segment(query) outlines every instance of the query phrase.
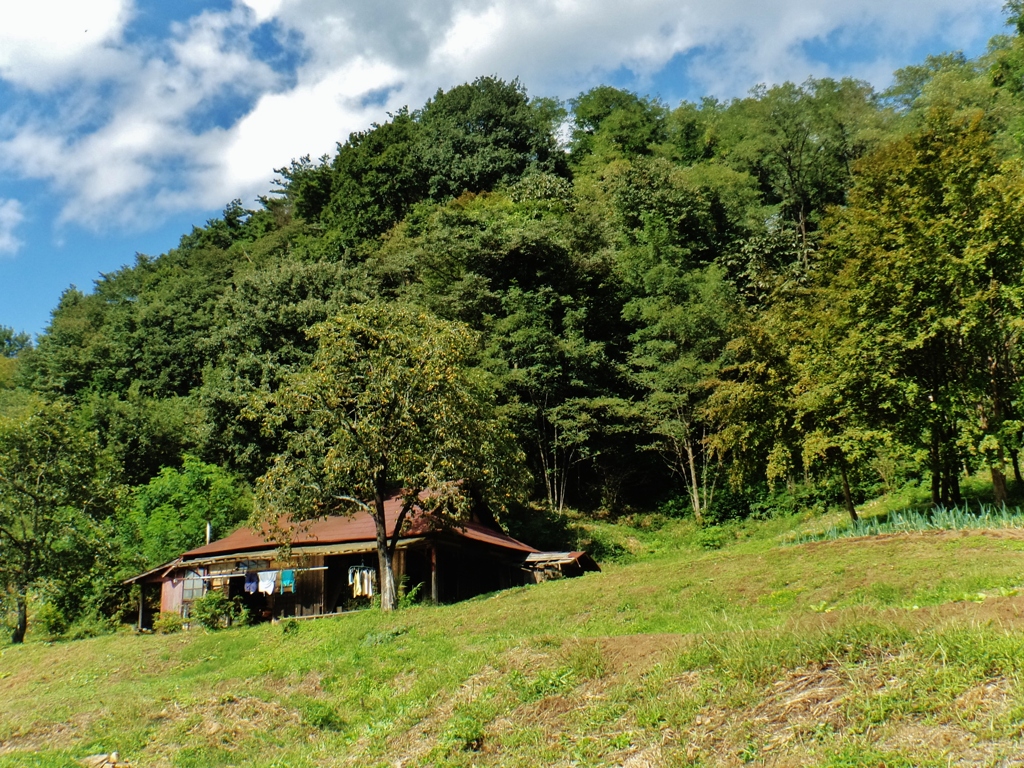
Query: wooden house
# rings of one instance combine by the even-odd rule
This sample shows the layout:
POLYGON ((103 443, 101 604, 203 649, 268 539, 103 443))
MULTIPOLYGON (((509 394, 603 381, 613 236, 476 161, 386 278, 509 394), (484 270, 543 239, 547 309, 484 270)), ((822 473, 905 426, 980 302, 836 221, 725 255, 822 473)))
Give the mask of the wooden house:
MULTIPOLYGON (((213 588, 232 598, 239 597, 256 620, 327 615, 368 606, 379 588, 376 531, 372 516, 362 511, 352 515, 328 517, 292 528, 286 556, 272 539, 243 526, 226 537, 186 552, 171 562, 127 580, 126 584, 160 585, 159 611, 188 615, 191 602, 213 588)), ((591 557, 581 552, 542 552, 475 518, 453 526, 441 526, 422 513, 406 521, 396 548, 393 566, 400 592, 436 602, 453 602, 504 588, 600 570, 591 557)), ((388 537, 392 535, 402 505, 397 495, 385 503, 388 537)), ((139 628, 151 623, 152 615, 140 600, 139 628)))

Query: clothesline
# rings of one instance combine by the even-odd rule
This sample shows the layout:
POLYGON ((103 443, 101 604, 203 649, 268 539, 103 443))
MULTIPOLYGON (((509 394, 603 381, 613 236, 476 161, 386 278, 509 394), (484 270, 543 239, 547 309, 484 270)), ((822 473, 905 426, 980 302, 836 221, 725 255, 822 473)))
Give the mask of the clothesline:
MULTIPOLYGON (((252 571, 257 571, 262 569, 248 569, 248 571, 235 571, 200 576, 201 579, 207 580, 223 578, 232 578, 241 576, 245 576, 247 572, 252 571)), ((320 566, 318 567, 294 568, 290 569, 276 569, 277 573, 284 570, 291 570, 295 572, 310 571, 327 570, 328 566, 320 566)), ((263 569, 266 570, 275 570, 275 569, 263 569)))

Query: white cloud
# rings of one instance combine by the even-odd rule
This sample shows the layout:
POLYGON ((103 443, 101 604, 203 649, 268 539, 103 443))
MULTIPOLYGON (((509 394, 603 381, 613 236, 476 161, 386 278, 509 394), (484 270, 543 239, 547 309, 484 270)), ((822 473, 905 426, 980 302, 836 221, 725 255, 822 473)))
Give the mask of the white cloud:
POLYGON ((14 83, 34 88, 48 87, 60 78, 73 74, 80 77, 109 71, 110 57, 102 52, 106 45, 117 41, 131 14, 131 0, 34 0, 22 3, 17 0, 0 4, 0 77, 14 83))
POLYGON ((204 12, 174 26, 167 41, 123 41, 134 10, 130 0, 35 0, 0 7, 0 77, 27 92, 0 121, 0 168, 18 176, 48 180, 65 201, 61 219, 96 227, 146 224, 175 211, 218 208, 235 196, 248 200, 267 190, 274 169, 305 153, 315 156, 333 150, 335 142, 404 104, 417 107, 436 91, 487 73, 520 78, 532 93, 570 97, 625 67, 641 78, 653 76, 677 54, 690 53, 687 89, 725 97, 740 95, 757 82, 801 81, 809 75, 838 75, 826 61, 812 60, 802 45, 838 34, 840 45, 856 48, 867 33, 876 57, 859 62, 853 73, 881 84, 917 41, 939 35, 949 49, 974 44, 986 33, 978 19, 996 13, 1003 0, 776 0, 753 3, 748 0, 506 0, 237 0, 234 9, 204 12), (267 28, 299 61, 292 71, 278 72, 249 41, 250 32, 271 21, 267 28), (232 101, 250 105, 234 113, 223 106, 232 101), (46 96, 55 85, 64 89, 60 98, 46 96))
POLYGON ((116 80, 107 83, 113 94, 100 99, 85 86, 66 104, 59 105, 60 119, 39 115, 22 122, 0 139, 0 166, 22 176, 49 180, 66 199, 60 219, 98 228, 111 225, 144 226, 173 211, 214 206, 209 195, 196 186, 198 164, 216 154, 210 144, 217 144, 225 132, 216 126, 197 128, 190 122, 217 113, 224 94, 256 96, 275 87, 280 79, 270 67, 254 58, 246 37, 247 14, 240 11, 225 13, 203 13, 183 25, 175 25, 164 56, 150 55, 139 49, 124 48, 120 53, 129 63, 116 80))
POLYGON ((283 0, 243 0, 244 5, 248 6, 255 14, 257 21, 261 23, 273 18, 279 13, 283 0))
POLYGON ((0 255, 14 255, 24 243, 14 235, 14 231, 24 220, 24 216, 21 203, 15 199, 0 199, 0 255))

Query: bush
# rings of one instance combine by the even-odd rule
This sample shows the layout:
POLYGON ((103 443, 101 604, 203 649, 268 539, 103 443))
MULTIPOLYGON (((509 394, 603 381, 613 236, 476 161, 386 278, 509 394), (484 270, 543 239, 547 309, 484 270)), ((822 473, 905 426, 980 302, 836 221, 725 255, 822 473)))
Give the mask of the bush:
POLYGON ((115 628, 113 623, 110 619, 95 612, 90 612, 75 620, 68 629, 65 637, 70 640, 77 640, 95 637, 111 633, 115 628))
POLYGON ((177 612, 161 612, 154 622, 153 630, 161 634, 169 634, 178 632, 182 630, 184 626, 184 620, 177 612))
POLYGON ((234 624, 247 624, 249 619, 248 609, 243 606, 239 598, 229 599, 223 593, 216 591, 209 591, 204 596, 193 601, 190 610, 189 618, 207 629, 213 630, 234 624))
POLYGON ((403 574, 398 591, 398 600, 399 608, 404 609, 412 607, 418 602, 422 601, 420 594, 425 585, 424 582, 419 582, 410 589, 408 585, 408 576, 403 574))
POLYGON ((709 526, 711 527, 701 529, 696 536, 696 541, 699 546, 705 549, 714 550, 721 549, 732 538, 730 532, 726 529, 719 526, 709 526))
POLYGON ((50 638, 56 638, 63 637, 67 632, 69 627, 69 623, 65 613, 56 606, 51 603, 42 603, 35 612, 34 621, 43 631, 50 638))
POLYGON ((620 543, 612 539, 607 532, 597 529, 581 529, 575 548, 586 552, 595 560, 599 562, 625 562, 631 558, 631 553, 620 543))
POLYGON ((690 517, 693 515, 693 509, 690 501, 686 496, 678 495, 670 498, 658 507, 658 512, 668 518, 679 519, 690 517))

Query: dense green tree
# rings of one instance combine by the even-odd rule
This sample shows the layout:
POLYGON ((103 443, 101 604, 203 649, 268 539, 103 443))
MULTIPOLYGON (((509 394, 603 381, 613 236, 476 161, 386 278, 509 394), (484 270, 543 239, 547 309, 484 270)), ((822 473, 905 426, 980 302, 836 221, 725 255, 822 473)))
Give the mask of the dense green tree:
POLYGON ((310 362, 317 343, 306 334, 308 329, 344 307, 358 283, 341 263, 308 260, 292 260, 272 263, 238 277, 221 297, 214 311, 214 325, 206 341, 213 363, 203 370, 203 383, 193 398, 203 414, 197 439, 199 452, 205 459, 225 465, 252 481, 268 469, 272 457, 284 448, 284 434, 263 434, 258 423, 242 415, 252 398, 275 392, 286 376, 297 371, 310 362))
POLYGON ((220 467, 205 463, 193 456, 186 456, 181 469, 165 467, 150 482, 133 490, 130 516, 133 529, 139 532, 139 544, 147 567, 154 567, 206 542, 207 533, 216 538, 224 537, 249 517, 252 510, 252 502, 247 490, 231 475, 220 467))
POLYGON ((717 154, 735 167, 750 171, 758 178, 768 201, 777 204, 784 219, 793 223, 800 234, 805 262, 811 251, 809 238, 826 206, 844 202, 852 162, 866 151, 876 137, 870 129, 877 120, 874 93, 866 83, 849 79, 809 79, 802 87, 787 83, 769 88, 762 86, 755 89, 750 97, 736 102, 723 114, 722 139, 717 154))
POLYGON ((711 390, 708 384, 718 376, 731 335, 736 304, 734 293, 716 266, 662 275, 658 289, 629 303, 625 313, 640 326, 632 336, 634 344, 630 360, 631 374, 644 394, 636 413, 649 440, 646 447, 659 453, 672 473, 680 480, 698 524, 702 521, 712 503, 720 472, 707 448, 712 426, 705 405, 711 390))
POLYGON ((323 155, 315 165, 308 154, 297 160, 293 160, 288 166, 274 170, 281 176, 273 182, 282 188, 276 191, 283 195, 289 208, 299 217, 314 223, 331 201, 334 182, 334 176, 330 155, 323 155))
POLYGON ((346 247, 353 248, 361 239, 377 237, 399 222, 414 204, 428 197, 427 175, 420 153, 420 125, 408 110, 402 109, 383 124, 372 126, 369 130, 352 133, 345 144, 340 145, 332 164, 333 174, 331 198, 325 218, 330 226, 337 229, 346 247))
POLYGON ((208 432, 200 407, 193 397, 149 397, 141 395, 136 384, 123 394, 97 392, 88 394, 81 399, 80 412, 83 419, 98 433, 101 444, 110 454, 120 468, 123 482, 130 486, 145 484, 167 464, 177 464, 186 452, 196 450, 208 432))
POLYGON ((17 408, 0 411, 0 580, 6 594, 12 599, 18 617, 11 641, 23 642, 27 625, 27 603, 30 590, 42 588, 49 580, 68 582, 74 574, 89 570, 92 558, 110 532, 102 526, 113 511, 117 487, 115 469, 99 446, 96 435, 77 424, 71 406, 65 402, 50 403, 34 396, 17 408))
POLYGON ((420 128, 420 149, 429 197, 437 201, 467 192, 491 191, 500 185, 513 182, 529 169, 556 173, 562 166, 553 133, 564 113, 550 100, 530 101, 518 80, 508 83, 493 77, 481 77, 470 83, 457 86, 447 91, 439 90, 418 113, 420 128))
POLYGON ((23 352, 32 348, 30 335, 23 333, 16 332, 11 328, 0 325, 0 390, 11 388, 15 386, 17 366, 17 357, 23 352))
POLYGON ((315 327, 318 350, 309 369, 293 376, 274 396, 264 422, 272 429, 284 423, 292 424, 287 449, 257 484, 258 513, 265 524, 278 525, 285 516, 295 522, 331 513, 350 513, 360 508, 372 514, 376 527, 383 610, 393 610, 397 604, 392 559, 405 522, 416 505, 422 507, 440 523, 464 518, 472 499, 485 506, 496 517, 516 498, 522 478, 521 462, 512 437, 497 416, 484 380, 468 366, 479 342, 465 325, 439 320, 413 307, 375 302, 364 304, 315 327), (402 488, 402 510, 390 541, 387 536, 384 501, 395 487, 402 488))
POLYGON ((20 332, 15 332, 14 329, 6 326, 0 326, 0 357, 11 358, 16 357, 21 351, 31 347, 31 338, 28 333, 20 332))
POLYGON ((849 207, 838 214, 830 243, 837 253, 838 274, 831 287, 831 300, 842 308, 841 339, 850 346, 841 365, 875 363, 883 368, 872 373, 892 382, 895 393, 887 398, 907 440, 918 434, 930 457, 934 502, 956 500, 964 446, 982 458, 991 470, 997 502, 1006 500, 1007 420, 1012 416, 1012 393, 1017 385, 1016 344, 1024 278, 1022 273, 1020 188, 1022 172, 1018 163, 1001 163, 983 113, 965 116, 935 108, 923 129, 877 152, 859 167, 849 207))
POLYGON ((617 158, 629 158, 651 154, 656 146, 668 139, 666 120, 669 111, 657 100, 638 96, 631 92, 607 86, 599 86, 575 98, 571 103, 573 123, 571 146, 571 157, 576 165, 585 162, 591 165, 608 162, 617 158))

